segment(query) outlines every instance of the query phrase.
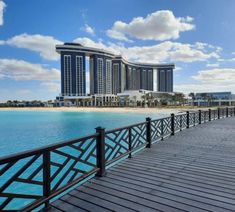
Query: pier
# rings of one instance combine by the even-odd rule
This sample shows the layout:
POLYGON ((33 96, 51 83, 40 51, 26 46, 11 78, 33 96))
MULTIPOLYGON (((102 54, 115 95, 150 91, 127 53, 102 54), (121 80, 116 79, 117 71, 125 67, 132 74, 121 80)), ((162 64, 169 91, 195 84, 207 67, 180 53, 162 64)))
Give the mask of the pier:
POLYGON ((211 110, 189 112, 160 119, 152 120, 148 117, 145 122, 108 131, 100 127, 96 129, 96 133, 85 137, 53 145, 0 159, 1 176, 18 163, 27 160, 1 186, 0 197, 5 197, 1 204, 1 210, 8 210, 12 201, 18 198, 32 200, 18 210, 28 211, 42 207, 49 211, 235 211, 235 140, 235 108, 223 108, 211 110), (25 193, 25 187, 19 192, 8 192, 9 187, 13 186, 13 182, 41 186, 42 194, 25 193), (31 172, 23 175, 30 166, 31 172), (35 177, 42 174, 41 180, 35 177))
POLYGON ((75 189, 52 204, 53 209, 49 211, 139 211, 235 211, 235 124, 235 117, 228 119, 223 119, 197 126, 184 131, 161 142, 152 145, 152 148, 144 150, 130 159, 124 161, 118 165, 108 170, 106 176, 101 178, 97 178, 90 180, 80 187, 75 189))

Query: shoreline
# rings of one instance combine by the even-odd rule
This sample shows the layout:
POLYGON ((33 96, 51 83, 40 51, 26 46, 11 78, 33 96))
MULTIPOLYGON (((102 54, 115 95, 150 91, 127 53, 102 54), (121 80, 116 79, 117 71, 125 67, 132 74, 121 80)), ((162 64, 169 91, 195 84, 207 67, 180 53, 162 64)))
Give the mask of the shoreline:
POLYGON ((56 112, 104 112, 123 113, 127 112, 136 113, 155 113, 153 112, 160 113, 178 113, 186 109, 180 108, 140 108, 120 107, 24 107, 20 108, 14 107, 2 107, 4 108, 0 108, 0 111, 35 111, 56 112))

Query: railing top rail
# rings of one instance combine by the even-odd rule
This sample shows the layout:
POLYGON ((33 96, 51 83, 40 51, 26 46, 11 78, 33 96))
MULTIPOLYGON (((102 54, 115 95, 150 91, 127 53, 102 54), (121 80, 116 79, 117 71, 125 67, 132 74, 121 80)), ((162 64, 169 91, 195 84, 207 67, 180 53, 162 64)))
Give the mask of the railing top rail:
POLYGON ((94 133, 87 136, 82 137, 69 140, 60 142, 37 148, 30 150, 28 150, 7 156, 0 157, 0 165, 2 165, 2 164, 18 160, 24 158, 29 157, 35 155, 41 154, 46 151, 50 151, 59 148, 69 145, 73 144, 74 143, 86 140, 98 136, 98 133, 94 133))
POLYGON ((182 113, 180 114, 175 114, 175 117, 177 117, 185 115, 186 117, 186 113, 182 113))
POLYGON ((166 118, 170 118, 170 116, 166 116, 166 117, 159 118, 151 120, 153 122, 165 119, 166 118))
POLYGON ((108 134, 113 132, 118 131, 125 129, 131 128, 142 124, 146 124, 148 122, 146 121, 144 122, 139 122, 139 123, 126 126, 122 127, 109 130, 108 130, 104 133, 108 134))

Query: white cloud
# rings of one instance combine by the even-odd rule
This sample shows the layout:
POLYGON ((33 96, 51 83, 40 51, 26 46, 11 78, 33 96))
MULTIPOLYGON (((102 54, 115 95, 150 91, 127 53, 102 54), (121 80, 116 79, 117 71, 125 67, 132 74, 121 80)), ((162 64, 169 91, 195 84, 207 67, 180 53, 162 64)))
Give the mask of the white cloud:
POLYGON ((0 73, 1 79, 11 79, 19 81, 28 81, 32 80, 41 81, 56 81, 60 80, 60 72, 58 69, 52 68, 51 69, 45 68, 42 65, 38 64, 29 63, 29 62, 23 60, 9 59, 0 59, 0 73))
POLYGON ((41 84, 40 82, 40 86, 43 90, 47 90, 48 92, 52 92, 59 93, 60 91, 60 83, 56 82, 42 82, 41 84))
POLYGON ((218 61, 221 62, 235 62, 235 58, 219 58, 218 61))
POLYGON ((175 39, 179 38, 180 32, 188 31, 193 29, 196 27, 192 24, 193 18, 191 17, 175 17, 172 11, 166 10, 161 10, 147 15, 147 17, 136 17, 132 19, 129 23, 127 23, 120 21, 116 21, 113 25, 111 29, 107 30, 107 35, 110 37, 121 40, 128 41, 128 36, 139 39, 146 40, 159 40, 161 41, 171 39, 175 39))
POLYGON ((86 24, 84 28, 85 32, 87 32, 89 34, 94 35, 95 33, 94 27, 93 29, 91 26, 90 26, 86 24))
POLYGON ((197 75, 191 77, 197 82, 190 84, 181 84, 175 85, 175 91, 180 91, 185 93, 196 92, 207 92, 224 91, 228 91, 235 92, 235 69, 233 68, 214 68, 216 69, 204 70, 199 71, 197 75))
POLYGON ((199 71, 197 75, 191 77, 194 79, 202 82, 211 83, 226 83, 224 84, 230 83, 230 82, 235 84, 235 69, 231 68, 214 68, 216 69, 204 70, 199 71))
POLYGON ((192 83, 188 84, 178 84, 174 85, 174 91, 177 92, 182 92, 186 94, 189 94, 191 92, 197 93, 198 92, 223 92, 230 91, 234 93, 235 91, 235 84, 230 84, 229 86, 223 85, 225 84, 221 84, 213 85, 215 84, 197 83, 192 83))
POLYGON ((166 41, 156 45, 148 46, 138 46, 126 47, 122 45, 111 43, 107 45, 100 41, 96 42, 88 38, 84 37, 85 38, 78 38, 73 41, 78 42, 85 46, 93 47, 111 51, 116 54, 121 54, 125 58, 131 61, 138 62, 147 62, 151 63, 166 62, 178 62, 176 61, 184 62, 205 61, 212 58, 219 58, 219 53, 213 51, 218 48, 213 46, 208 47, 208 44, 204 43, 203 47, 198 48, 198 44, 187 44, 176 42, 166 41))
POLYGON ((5 41, 0 41, 0 45, 4 45, 3 44, 14 46, 19 48, 23 48, 39 53, 41 57, 47 60, 59 60, 59 55, 55 50, 55 45, 58 44, 62 44, 62 42, 58 40, 51 36, 46 36, 38 34, 30 35, 26 33, 25 33, 13 37, 5 41))
POLYGON ((209 63, 205 66, 210 67, 219 67, 219 63, 209 63))
POLYGON ((3 25, 4 21, 3 17, 5 6, 6 8, 6 4, 1 0, 0 1, 0 26, 3 25))
POLYGON ((178 72, 182 70, 184 68, 177 66, 176 66, 174 70, 174 72, 178 72))
POLYGON ((96 42, 94 41, 89 38, 85 37, 81 37, 83 38, 77 38, 73 40, 73 42, 82 44, 83 45, 87 47, 97 48, 109 51, 111 51, 116 54, 119 54, 120 52, 121 51, 115 50, 112 46, 112 45, 109 46, 104 44, 100 39, 98 42, 96 42))
POLYGON ((107 30, 107 35, 110 37, 115 39, 124 41, 129 42, 133 42, 133 41, 129 39, 122 33, 118 31, 111 29, 112 30, 107 30))

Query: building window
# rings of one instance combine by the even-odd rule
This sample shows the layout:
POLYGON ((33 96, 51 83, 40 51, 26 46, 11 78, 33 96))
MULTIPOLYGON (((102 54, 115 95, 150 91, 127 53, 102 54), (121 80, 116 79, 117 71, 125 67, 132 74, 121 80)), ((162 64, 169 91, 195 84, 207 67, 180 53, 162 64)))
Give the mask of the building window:
POLYGON ((112 68, 112 64, 111 60, 106 60, 106 92, 104 93, 108 94, 112 94, 112 70, 111 66, 112 68))
POLYGON ((119 71, 119 65, 118 63, 114 63, 113 66, 113 90, 114 94, 119 93, 120 91, 119 82, 120 84, 119 71))
POLYGON ((97 91, 98 94, 102 94, 104 93, 103 89, 104 85, 103 74, 103 60, 102 58, 98 58, 97 63, 97 89, 98 93, 97 91))
POLYGON ((84 80, 83 61, 83 57, 81 56, 76 56, 76 95, 80 96, 84 95, 85 91, 84 93, 84 80))
POLYGON ((67 95, 71 95, 72 93, 72 81, 71 66, 71 55, 64 55, 64 93, 65 97, 67 95))

